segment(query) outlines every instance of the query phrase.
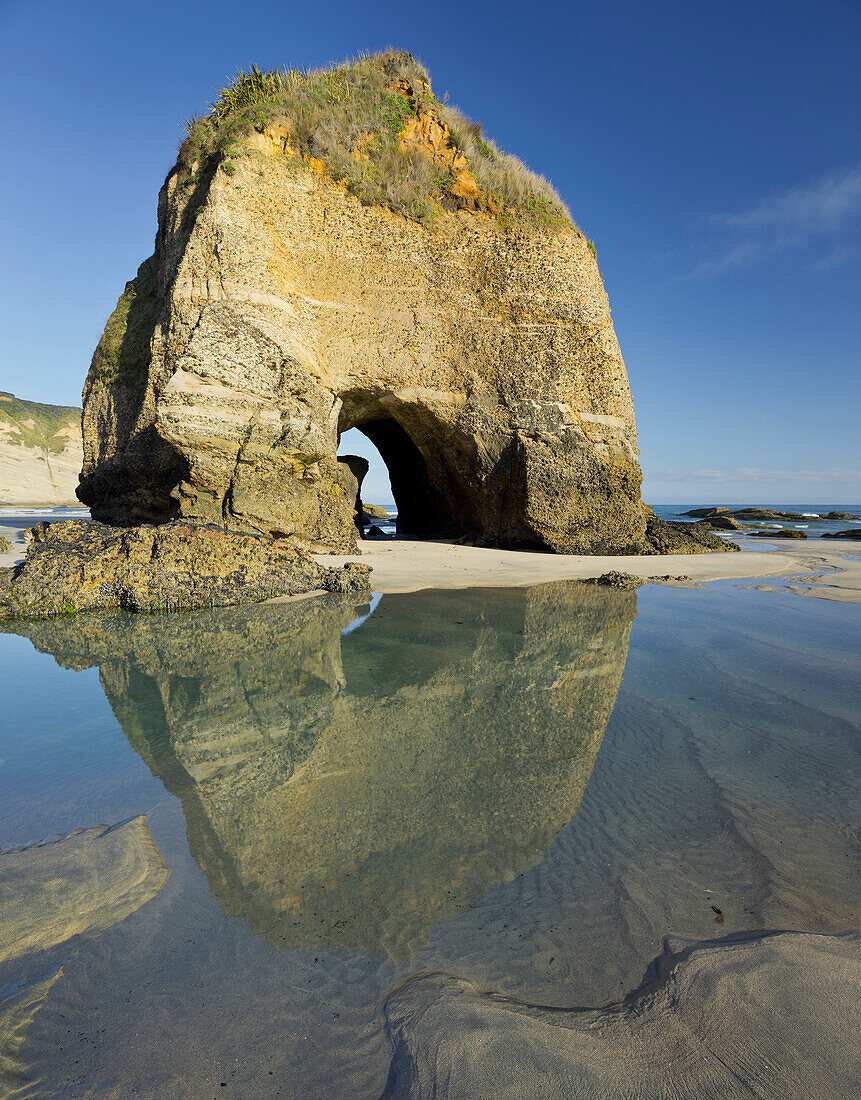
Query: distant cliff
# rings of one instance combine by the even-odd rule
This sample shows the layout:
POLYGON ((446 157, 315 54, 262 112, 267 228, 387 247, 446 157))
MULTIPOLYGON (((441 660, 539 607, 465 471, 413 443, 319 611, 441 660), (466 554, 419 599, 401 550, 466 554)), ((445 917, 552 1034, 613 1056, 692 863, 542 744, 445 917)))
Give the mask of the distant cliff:
POLYGON ((0 506, 78 504, 75 493, 83 458, 81 431, 81 412, 79 408, 45 404, 24 400, 0 391, 0 506))

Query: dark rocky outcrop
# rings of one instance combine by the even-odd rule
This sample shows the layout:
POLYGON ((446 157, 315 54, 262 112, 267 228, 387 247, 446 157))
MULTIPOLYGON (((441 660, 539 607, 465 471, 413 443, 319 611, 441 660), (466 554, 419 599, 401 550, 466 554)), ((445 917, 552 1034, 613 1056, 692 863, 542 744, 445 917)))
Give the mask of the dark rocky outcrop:
POLYGON ((857 520, 861 519, 861 516, 842 511, 830 511, 824 518, 828 520, 857 520))
POLYGON ((744 529, 743 524, 740 523, 730 515, 716 515, 703 519, 699 520, 698 523, 708 528, 716 530, 740 530, 744 529))
POLYGON ((750 521, 782 520, 787 521, 803 521, 806 517, 801 513, 753 507, 749 507, 729 513, 735 518, 750 521))
POLYGON ((723 506, 718 506, 714 507, 704 507, 689 510, 681 514, 697 519, 703 519, 725 514, 732 514, 729 509, 723 506))
POLYGON ((861 540, 861 528, 854 528, 836 532, 828 532, 823 534, 823 538, 845 539, 854 540, 861 540))
POLYGON ((703 526, 682 521, 665 521, 651 514, 647 520, 644 552, 651 554, 677 554, 700 553, 714 551, 738 551, 738 546, 721 538, 703 526))
POLYGON ((786 539, 807 539, 807 534, 805 531, 793 529, 774 529, 749 532, 752 537, 786 539))
POLYGON ((14 548, 12 544, 8 539, 3 536, 0 536, 0 554, 10 553, 14 548))
POLYGON ((374 522, 380 520, 388 522, 390 519, 389 513, 383 507, 363 502, 362 507, 363 518, 366 523, 374 522))
POLYGON ((137 611, 164 611, 245 603, 320 589, 367 592, 370 567, 350 562, 341 569, 321 568, 309 555, 284 541, 208 527, 177 523, 120 529, 89 521, 71 520, 35 525, 24 562, 0 573, 0 618, 43 618, 113 608, 137 611))
POLYGON ((640 577, 627 573, 615 571, 611 571, 596 578, 589 579, 584 583, 599 585, 624 590, 635 590, 648 583, 648 579, 640 577))
POLYGON ((722 506, 710 508, 699 508, 690 510, 681 514, 699 519, 722 520, 727 518, 752 522, 778 520, 799 522, 811 518, 796 512, 775 510, 757 507, 748 507, 741 509, 731 510, 722 506))

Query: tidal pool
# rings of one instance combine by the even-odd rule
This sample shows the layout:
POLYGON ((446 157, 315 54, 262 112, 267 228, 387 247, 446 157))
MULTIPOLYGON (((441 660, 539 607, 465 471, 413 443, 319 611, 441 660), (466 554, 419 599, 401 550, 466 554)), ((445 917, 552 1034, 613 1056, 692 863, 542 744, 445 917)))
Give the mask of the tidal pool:
POLYGON ((840 933, 858 924, 858 731, 861 636, 857 606, 752 591, 724 581, 695 591, 651 587, 632 593, 563 581, 524 589, 433 591, 375 599, 372 607, 343 597, 170 616, 95 615, 9 627, 1 637, 0 853, 0 1096, 381 1097, 392 1055, 384 1010, 387 996, 413 974, 439 972, 545 1005, 602 1005, 636 988, 667 934, 699 940, 773 928, 840 933))

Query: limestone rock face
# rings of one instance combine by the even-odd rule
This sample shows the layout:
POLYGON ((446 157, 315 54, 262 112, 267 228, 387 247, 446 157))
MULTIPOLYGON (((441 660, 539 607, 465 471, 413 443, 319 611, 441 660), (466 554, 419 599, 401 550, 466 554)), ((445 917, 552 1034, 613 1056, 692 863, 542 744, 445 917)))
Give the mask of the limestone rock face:
MULTIPOLYGON (((464 536, 489 543, 577 552, 620 552, 641 549, 646 531, 633 404, 602 280, 586 238, 570 223, 549 231, 465 209, 440 213, 432 229, 379 206, 365 206, 310 159, 304 162, 273 124, 238 141, 239 153, 198 180, 176 167, 161 190, 155 254, 127 287, 96 351, 84 392, 84 464, 78 493, 97 519, 120 525, 176 518, 289 538, 305 548, 342 551, 355 547, 355 487, 349 468, 335 459, 340 432, 357 426, 376 444, 389 468, 402 531, 417 535, 464 536)), ((403 140, 421 142, 421 126, 403 140)))

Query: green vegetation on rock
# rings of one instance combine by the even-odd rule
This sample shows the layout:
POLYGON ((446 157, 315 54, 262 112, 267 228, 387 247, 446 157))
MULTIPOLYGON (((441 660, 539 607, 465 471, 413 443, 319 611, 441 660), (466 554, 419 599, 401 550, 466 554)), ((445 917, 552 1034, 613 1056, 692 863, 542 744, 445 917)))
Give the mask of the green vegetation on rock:
POLYGON ((187 188, 194 188, 220 168, 231 175, 242 152, 242 138, 277 121, 287 128, 292 146, 300 157, 318 159, 331 177, 344 183, 364 204, 383 206, 430 226, 444 207, 453 179, 418 148, 405 148, 401 138, 406 125, 429 112, 448 129, 449 150, 466 158, 468 168, 494 214, 504 220, 520 220, 550 228, 572 224, 568 210, 551 185, 482 135, 481 126, 434 96, 426 70, 409 54, 402 51, 387 51, 376 55, 367 54, 326 70, 261 70, 254 66, 247 72, 241 72, 219 93, 206 115, 189 119, 177 164, 187 188))
POLYGON ((151 257, 140 265, 135 279, 127 283, 107 324, 94 354, 89 378, 96 383, 110 384, 118 381, 127 385, 143 385, 150 360, 150 340, 162 304, 157 294, 157 273, 155 257, 151 257))
POLYGON ((27 447, 44 448, 53 453, 63 452, 69 441, 68 433, 61 435, 64 429, 72 428, 77 433, 80 429, 81 412, 79 408, 40 403, 21 399, 3 392, 0 396, 0 424, 9 424, 13 430, 3 432, 6 442, 27 447))

